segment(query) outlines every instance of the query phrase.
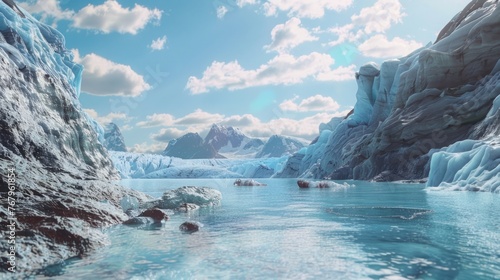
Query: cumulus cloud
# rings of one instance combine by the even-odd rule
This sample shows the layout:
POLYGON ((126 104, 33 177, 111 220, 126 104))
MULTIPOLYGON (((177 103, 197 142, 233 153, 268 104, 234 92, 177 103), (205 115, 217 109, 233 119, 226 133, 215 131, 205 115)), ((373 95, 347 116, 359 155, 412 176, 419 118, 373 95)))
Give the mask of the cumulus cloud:
POLYGON ((70 10, 64 10, 59 6, 59 1, 55 0, 29 0, 31 1, 19 2, 19 6, 20 6, 32 14, 37 14, 41 16, 41 21, 54 25, 56 25, 59 20, 67 19, 71 19, 74 14, 74 12, 70 10))
POLYGON ((165 143, 152 143, 143 142, 145 143, 137 144, 133 145, 132 147, 128 147, 129 152, 139 153, 154 154, 161 154, 164 150, 166 147, 165 143))
POLYGON ((139 127, 146 127, 165 126, 169 126, 173 124, 174 124, 175 117, 169 114, 154 114, 146 117, 147 120, 139 122, 136 125, 139 127))
POLYGON ((161 19, 162 11, 158 9, 149 9, 136 3, 133 8, 123 8, 118 1, 108 0, 100 5, 95 5, 89 4, 73 15, 72 20, 73 21, 72 26, 81 29, 96 30, 105 33, 115 32, 135 34, 146 26, 149 22, 157 22, 161 19))
POLYGON ((224 115, 218 114, 214 114, 206 112, 200 109, 196 109, 194 112, 175 120, 175 124, 180 125, 191 125, 210 124, 220 122, 224 117, 224 115))
POLYGON ((379 34, 370 38, 361 44, 358 48, 361 53, 365 56, 379 58, 398 57, 406 55, 410 53, 416 49, 422 47, 422 44, 413 40, 405 40, 399 37, 396 37, 389 41, 386 36, 381 34, 379 34))
POLYGON ((235 90, 258 86, 271 85, 288 85, 301 83, 305 79, 311 77, 315 78, 321 73, 326 73, 331 71, 330 67, 335 61, 327 54, 314 53, 297 57, 287 54, 281 54, 275 57, 265 64, 254 70, 245 70, 236 60, 228 63, 214 61, 204 72, 202 78, 197 78, 193 76, 189 77, 186 87, 191 93, 196 94, 204 93, 214 89, 228 88, 230 90, 235 90))
POLYGON ((402 4, 397 0, 379 0, 371 6, 362 9, 358 14, 354 14, 351 18, 351 23, 341 26, 330 28, 329 31, 337 36, 337 39, 328 43, 329 46, 335 46, 345 42, 353 42, 361 40, 370 34, 379 33, 383 33, 392 27, 393 24, 400 23, 405 15, 402 4))
POLYGON ((165 128, 161 129, 158 133, 155 133, 151 135, 151 139, 161 142, 168 143, 170 140, 178 138, 192 131, 188 130, 182 130, 178 128, 173 127, 171 128, 165 128))
POLYGON ((217 9, 217 16, 220 20, 221 19, 225 16, 228 11, 228 9, 224 6, 219 6, 217 9))
POLYGON ((237 0, 236 2, 237 6, 241 7, 240 8, 247 5, 252 5, 257 4, 257 0, 237 0))
POLYGON ((294 0, 267 0, 267 2, 263 4, 264 11, 267 16, 271 16, 275 15, 280 11, 288 12, 289 17, 295 16, 301 18, 320 18, 324 16, 326 10, 340 11, 345 9, 352 5, 353 0, 338 0, 334 1, 330 0, 316 0, 312 1, 294 0))
POLYGON ((350 65, 348 66, 341 66, 337 68, 330 71, 323 72, 318 74, 317 79, 319 81, 336 81, 334 82, 353 80, 355 79, 355 74, 356 66, 354 65, 350 65))
POLYGON ((290 19, 285 23, 277 25, 271 30, 272 43, 264 47, 270 51, 285 52, 305 42, 318 40, 318 38, 311 35, 309 31, 305 28, 301 27, 301 20, 295 17, 290 19))
POLYGON ((100 116, 96 110, 92 109, 84 109, 82 110, 86 113, 91 117, 102 125, 105 125, 111 122, 114 122, 118 120, 128 120, 128 117, 123 113, 118 113, 112 112, 104 116, 100 116))
POLYGON ((296 106, 289 111, 305 112, 324 111, 304 118, 303 113, 299 114, 283 114, 281 117, 264 122, 255 116, 250 114, 236 115, 227 116, 203 112, 198 110, 185 116, 178 118, 178 120, 192 119, 187 123, 183 121, 179 122, 174 121, 172 125, 162 128, 155 133, 151 134, 150 137, 153 141, 165 143, 169 141, 180 137, 190 132, 196 132, 203 136, 213 123, 239 128, 243 133, 250 137, 269 137, 276 134, 302 138, 310 140, 314 139, 319 133, 319 124, 328 122, 334 117, 341 117, 346 116, 349 110, 338 112, 339 105, 331 98, 318 95, 303 100, 299 102, 294 102, 298 99, 291 100, 296 106), (201 121, 198 123, 194 123, 195 119, 193 115, 199 116, 203 114, 217 117, 201 121))
POLYGON ((316 95, 309 97, 298 102, 297 101, 298 97, 297 97, 283 101, 279 106, 281 110, 285 111, 306 112, 311 112, 315 111, 326 112, 337 111, 341 106, 331 97, 324 96, 320 95, 316 95))
POLYGON ((78 50, 72 50, 74 54, 74 58, 75 62, 82 64, 84 67, 82 82, 82 91, 96 95, 137 96, 151 88, 151 86, 145 82, 144 77, 133 71, 130 66, 116 63, 97 55, 93 53, 80 57, 78 50))
POLYGON ((152 41, 152 42, 149 47, 154 51, 157 50, 155 51, 163 50, 167 41, 167 37, 165 36, 161 37, 160 37, 152 41))
POLYGON ((387 30, 391 27, 393 23, 399 23, 405 15, 402 10, 402 4, 397 0, 378 0, 373 6, 362 9, 359 14, 355 15, 351 17, 352 22, 356 25, 364 27, 364 33, 369 34, 376 32, 383 32, 387 30))

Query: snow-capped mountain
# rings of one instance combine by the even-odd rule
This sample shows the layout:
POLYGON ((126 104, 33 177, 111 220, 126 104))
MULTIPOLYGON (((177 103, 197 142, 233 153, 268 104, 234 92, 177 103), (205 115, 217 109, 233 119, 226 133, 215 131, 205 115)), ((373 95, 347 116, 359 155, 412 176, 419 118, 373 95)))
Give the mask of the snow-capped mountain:
POLYGON ((116 124, 111 122, 112 123, 108 123, 105 127, 104 134, 104 145, 108 150, 115 151, 119 151, 126 152, 127 150, 124 140, 123 136, 119 128, 116 124))
POLYGON ((500 191, 497 184, 492 186, 491 181, 498 179, 498 163, 500 156, 497 151, 498 135, 479 131, 494 131, 498 125, 497 112, 491 111, 495 99, 500 95, 500 37, 500 2, 477 0, 472 2, 443 29, 435 43, 419 49, 405 57, 384 62, 381 66, 371 63, 361 67, 356 76, 358 85, 357 100, 353 113, 336 126, 326 141, 318 141, 314 146, 325 145, 322 149, 301 150, 302 155, 292 156, 284 170, 290 169, 282 176, 311 176, 316 178, 393 180, 429 178, 429 185, 458 182, 476 182, 474 188, 478 190, 500 191), (469 156, 462 156, 460 162, 448 153, 465 153, 469 156), (489 150, 486 158, 479 155, 485 148, 489 150), (447 176, 437 176, 444 171, 447 176), (472 144, 465 139, 477 141, 472 144), (307 155, 311 160, 305 161, 307 155))
MULTIPOLYGON (((0 178, 0 189, 2 200, 7 198, 8 184, 15 177, 14 189, 16 228, 16 272, 33 271, 50 264, 58 263, 73 256, 79 256, 104 244, 105 239, 99 228, 123 221, 127 217, 120 207, 120 200, 126 195, 132 195, 144 201, 145 196, 109 183, 109 179, 117 179, 118 175, 106 151, 81 108, 78 100, 83 67, 73 62, 73 54, 65 48, 65 38, 55 29, 39 22, 23 9, 16 6, 14 1, 0 1, 0 169, 3 174, 0 178), (7 172, 11 179, 8 183, 7 172)), ((6 207, 0 207, 1 214, 0 227, 7 231, 8 224, 6 207)), ((0 251, 8 253, 10 244, 1 241, 0 251)), ((1 271, 6 271, 7 263, 6 258, 2 257, 1 271)), ((23 278, 20 274, 13 277, 23 278)))
POLYGON ((284 155, 291 155, 299 150, 304 147, 303 143, 297 140, 285 136, 273 135, 269 139, 265 144, 260 152, 256 156, 257 158, 270 157, 280 157, 284 155))
POLYGON ((171 140, 164 151, 162 155, 184 159, 200 159, 221 158, 221 157, 211 144, 205 142, 198 133, 189 133, 179 138, 171 140))
POLYGON ((262 148, 264 144, 262 140, 245 136, 239 129, 230 126, 226 127, 221 125, 213 124, 204 140, 198 133, 189 133, 177 139, 171 140, 162 154, 166 156, 178 157, 184 159, 199 159, 222 158, 253 158, 262 148))
POLYGON ((264 144, 262 140, 255 138, 250 138, 245 135, 237 128, 227 127, 220 125, 214 124, 205 138, 205 143, 212 146, 223 156, 229 158, 253 158, 262 148, 264 144))

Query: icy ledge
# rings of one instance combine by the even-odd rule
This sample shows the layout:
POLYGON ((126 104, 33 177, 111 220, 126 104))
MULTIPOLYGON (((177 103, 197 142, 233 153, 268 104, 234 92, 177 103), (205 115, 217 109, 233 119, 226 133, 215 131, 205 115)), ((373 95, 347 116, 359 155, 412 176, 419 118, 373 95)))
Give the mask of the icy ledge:
MULTIPOLYGON (((486 136, 481 140, 466 140, 458 142, 433 154, 431 158, 429 180, 427 186, 440 189, 457 190, 482 191, 500 193, 500 139, 499 135, 500 129, 500 95, 495 100, 491 109, 486 118, 481 124, 475 128, 475 132, 486 131, 486 136)), ((497 89, 500 88, 500 84, 497 84, 497 89)))

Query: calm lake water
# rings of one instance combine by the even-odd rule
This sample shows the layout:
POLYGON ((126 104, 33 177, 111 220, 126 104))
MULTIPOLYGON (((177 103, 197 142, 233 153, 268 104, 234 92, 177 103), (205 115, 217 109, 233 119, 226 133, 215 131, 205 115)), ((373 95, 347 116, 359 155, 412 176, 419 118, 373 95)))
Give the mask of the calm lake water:
POLYGON ((65 265, 52 268, 38 278, 65 279, 450 279, 494 279, 500 277, 500 196, 488 193, 426 191, 423 185, 349 181, 351 188, 315 189, 299 189, 293 179, 264 179, 258 181, 269 184, 265 187, 233 187, 234 180, 218 179, 170 179, 152 180, 122 180, 122 185, 159 197, 164 191, 187 185, 212 187, 222 191, 222 206, 186 214, 176 214, 160 228, 137 228, 118 226, 106 230, 112 244, 82 259, 68 261, 65 265), (179 225, 188 220, 199 221, 205 226, 195 233, 189 234, 179 232, 179 225))

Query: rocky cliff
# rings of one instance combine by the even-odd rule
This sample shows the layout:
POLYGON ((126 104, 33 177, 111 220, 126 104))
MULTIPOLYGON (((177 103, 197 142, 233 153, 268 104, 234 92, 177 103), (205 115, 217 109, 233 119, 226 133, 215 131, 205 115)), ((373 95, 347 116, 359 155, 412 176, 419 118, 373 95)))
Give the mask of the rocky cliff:
POLYGON ((3 272, 14 270, 18 273, 30 271, 79 255, 103 245, 107 241, 98 228, 122 221, 127 217, 119 206, 122 198, 128 194, 146 200, 145 196, 109 183, 111 179, 118 178, 111 161, 81 109, 78 100, 82 70, 81 66, 73 62, 71 52, 65 49, 65 39, 57 30, 40 23, 23 10, 21 15, 4 2, 0 2, 0 154, 1 235, 0 252, 15 252, 15 258, 2 253, 0 267, 3 272), (6 240, 13 235, 15 243, 6 240))
POLYGON ((315 153, 320 156, 314 161, 303 162, 296 157, 292 157, 288 166, 294 170, 306 170, 298 175, 318 178, 380 180, 417 179, 427 177, 430 169, 430 159, 434 151, 466 139, 477 139, 484 137, 475 132, 488 115, 495 99, 500 93, 498 84, 500 49, 500 4, 496 1, 474 0, 445 27, 434 44, 424 47, 405 57, 384 62, 381 66, 371 63, 361 67, 355 78, 358 84, 357 101, 353 114, 336 126, 329 137, 322 153, 315 153))

